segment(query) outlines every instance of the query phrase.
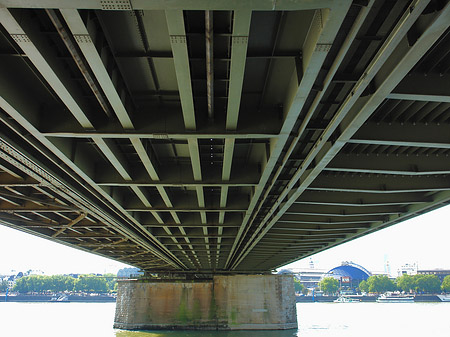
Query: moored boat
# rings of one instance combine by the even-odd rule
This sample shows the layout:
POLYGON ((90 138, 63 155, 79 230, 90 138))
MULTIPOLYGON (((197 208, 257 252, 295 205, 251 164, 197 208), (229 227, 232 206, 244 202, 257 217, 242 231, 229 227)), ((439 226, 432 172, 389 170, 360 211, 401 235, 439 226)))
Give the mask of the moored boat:
POLYGON ((346 296, 341 296, 332 302, 337 303, 354 303, 361 302, 361 300, 357 298, 354 298, 346 296))
POLYGON ((55 296, 50 299, 50 302, 69 302, 69 299, 67 295, 58 295, 60 296, 55 296))
POLYGON ((386 294, 382 294, 377 298, 376 302, 381 303, 413 303, 414 301, 414 296, 410 295, 406 295, 386 294))
POLYGON ((438 298, 443 302, 450 302, 450 294, 447 294, 443 295, 437 295, 438 298))

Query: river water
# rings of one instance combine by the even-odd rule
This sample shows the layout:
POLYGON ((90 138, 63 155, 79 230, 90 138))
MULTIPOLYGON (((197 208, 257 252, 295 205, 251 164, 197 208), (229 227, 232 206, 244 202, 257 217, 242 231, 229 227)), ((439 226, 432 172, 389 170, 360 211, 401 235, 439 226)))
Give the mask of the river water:
POLYGON ((417 336, 450 337, 450 303, 297 303, 299 329, 284 331, 243 331, 227 332, 205 331, 157 331, 139 332, 116 330, 112 328, 115 307, 115 303, 8 303, 0 302, 0 336, 37 337, 190 337, 276 337, 289 337, 298 336, 302 337, 377 336, 417 336))

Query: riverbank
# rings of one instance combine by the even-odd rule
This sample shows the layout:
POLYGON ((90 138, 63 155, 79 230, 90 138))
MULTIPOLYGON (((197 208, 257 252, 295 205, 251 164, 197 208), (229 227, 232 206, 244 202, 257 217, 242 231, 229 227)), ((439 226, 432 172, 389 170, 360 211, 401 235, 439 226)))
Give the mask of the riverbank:
MULTIPOLYGON (((301 303, 324 302, 322 303, 332 302, 338 298, 338 296, 314 296, 314 298, 311 296, 296 296, 296 303, 301 303)), ((434 295, 416 295, 413 302, 442 302, 438 296, 434 295)), ((361 302, 376 302, 377 296, 358 296, 357 298, 361 300, 361 302)))
POLYGON ((16 295, 8 295, 7 297, 4 295, 0 295, 0 302, 60 302, 58 303, 65 302, 70 302, 91 303, 93 302, 98 303, 102 303, 115 302, 116 298, 112 296, 104 295, 85 296, 77 295, 66 295, 68 300, 60 301, 55 301, 55 295, 25 295, 20 294, 16 295))

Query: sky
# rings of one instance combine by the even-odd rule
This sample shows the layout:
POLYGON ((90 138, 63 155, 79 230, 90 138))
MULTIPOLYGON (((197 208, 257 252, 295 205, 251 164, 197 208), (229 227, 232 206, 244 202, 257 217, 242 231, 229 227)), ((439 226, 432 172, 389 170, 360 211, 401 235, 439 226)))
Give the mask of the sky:
MULTIPOLYGON (((351 261, 360 265, 372 272, 385 272, 385 263, 389 260, 391 276, 397 276, 397 268, 406 263, 418 263, 419 269, 433 269, 437 268, 450 269, 450 256, 448 247, 450 243, 450 205, 437 210, 343 244, 286 266, 286 268, 309 268, 310 258, 314 263, 315 268, 328 270, 341 264, 342 261, 351 261)), ((76 273, 115 273, 120 269, 129 266, 119 262, 81 251, 37 237, 0 225, 0 275, 10 275, 12 271, 42 270, 46 275, 76 273)))
POLYGON ((285 268, 309 268, 310 258, 314 263, 315 268, 328 270, 340 265, 344 261, 351 261, 360 265, 372 272, 385 272, 386 261, 389 261, 390 275, 396 277, 398 269, 403 265, 417 263, 419 269, 450 269, 450 205, 414 218, 340 245, 285 266, 285 268))
POLYGON ((44 272, 45 275, 66 274, 75 273, 83 274, 98 273, 102 274, 109 273, 117 273, 118 270, 129 266, 125 264, 93 254, 79 250, 45 239, 41 238, 1 225, 0 226, 0 275, 13 275, 11 271, 20 272, 25 272, 29 270, 38 270, 44 272))

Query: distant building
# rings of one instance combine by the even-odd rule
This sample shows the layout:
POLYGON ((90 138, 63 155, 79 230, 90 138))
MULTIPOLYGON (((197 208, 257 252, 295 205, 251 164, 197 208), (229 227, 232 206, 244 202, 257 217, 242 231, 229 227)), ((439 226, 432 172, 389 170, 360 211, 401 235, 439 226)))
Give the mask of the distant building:
POLYGON ((27 271, 24 274, 24 276, 39 275, 44 275, 44 272, 40 270, 31 270, 31 269, 27 271))
POLYGON ((283 270, 278 273, 293 273, 307 289, 314 289, 318 287, 320 281, 325 277, 333 277, 339 280, 340 283, 343 288, 356 288, 362 280, 365 280, 373 274, 361 266, 352 262, 342 262, 341 266, 336 267, 330 270, 320 269, 315 269, 313 261, 310 259, 309 268, 305 268, 290 270, 283 270))
POLYGON ((417 270, 417 274, 426 275, 435 275, 439 278, 441 283, 446 276, 450 275, 450 270, 438 269, 429 269, 427 270, 417 270))
POLYGON ((296 270, 296 274, 300 281, 305 287, 305 288, 312 289, 317 288, 319 283, 323 277, 323 276, 326 272, 326 270, 310 268, 306 268, 304 269, 300 269, 296 270))
POLYGON ((310 263, 309 268, 282 269, 276 274, 291 274, 300 281, 302 285, 306 288, 310 289, 314 289, 318 287, 318 284, 322 278, 326 270, 318 269, 314 269, 314 265, 310 263))
POLYGON ((332 277, 338 280, 341 288, 356 289, 361 281, 366 280, 372 275, 368 270, 361 266, 355 263, 351 262, 344 261, 341 266, 336 267, 327 272, 323 277, 332 277))
POLYGON ((410 264, 407 263, 403 265, 398 269, 398 276, 407 275, 416 275, 418 272, 418 263, 410 264))
POLYGON ((122 278, 130 277, 134 277, 138 276, 143 275, 143 271, 141 269, 133 267, 127 267, 129 268, 124 268, 120 269, 117 273, 117 277, 122 278))
POLYGON ((14 275, 13 275, 9 277, 7 281, 8 283, 8 288, 13 288, 15 284, 17 279, 19 278, 14 275))

